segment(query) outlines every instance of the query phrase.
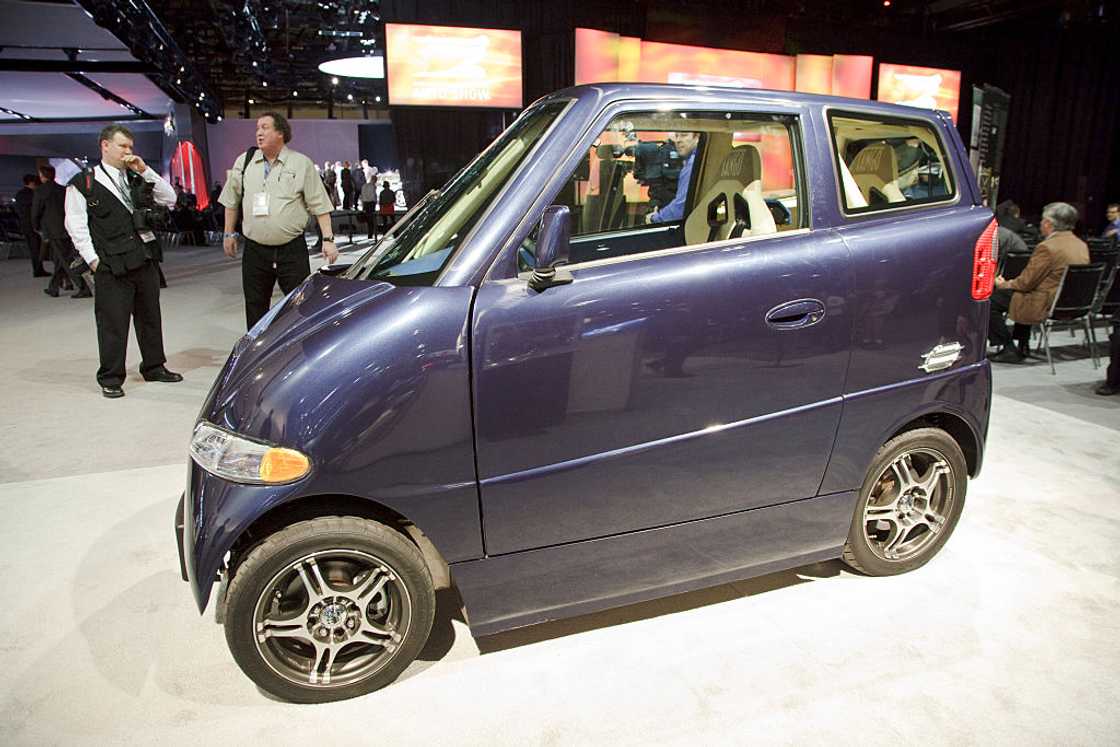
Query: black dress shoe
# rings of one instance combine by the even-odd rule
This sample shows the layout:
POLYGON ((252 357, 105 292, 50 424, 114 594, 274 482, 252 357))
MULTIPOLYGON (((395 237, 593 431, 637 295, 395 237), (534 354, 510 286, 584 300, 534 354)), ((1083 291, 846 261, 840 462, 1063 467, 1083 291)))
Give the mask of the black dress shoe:
POLYGON ((86 289, 84 289, 70 296, 72 298, 76 299, 89 298, 93 298, 93 293, 86 289))
POLYGON ((1105 396, 1120 395, 1120 385, 1112 385, 1107 382, 1103 382, 1094 388, 1094 393, 1098 395, 1105 396))
POLYGON ((119 386, 102 386, 101 389, 103 396, 107 398, 120 398, 125 396, 123 389, 119 386))
POLYGON ((1000 363, 1018 364, 1023 362, 1023 356, 1014 348, 1010 346, 1006 346, 998 352, 988 356, 989 360, 993 362, 1000 363))
POLYGON ((59 290, 50 288, 44 288, 43 291, 46 295, 57 298, 60 295, 59 290))
POLYGON ((147 381, 152 382, 175 383, 184 380, 181 374, 170 371, 162 366, 143 374, 143 378, 147 381))
POLYGON ((53 274, 43 271, 38 271, 33 273, 33 277, 49 277, 53 274))

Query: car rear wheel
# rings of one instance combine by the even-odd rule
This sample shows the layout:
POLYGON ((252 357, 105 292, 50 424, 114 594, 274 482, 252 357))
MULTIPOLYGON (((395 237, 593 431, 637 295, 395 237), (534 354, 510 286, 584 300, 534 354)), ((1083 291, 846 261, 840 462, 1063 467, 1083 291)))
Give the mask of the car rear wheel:
POLYGON ((875 576, 903 573, 924 565, 943 547, 954 529, 963 509, 967 485, 967 466, 959 444, 945 432, 934 428, 922 428, 900 434, 882 447, 873 461, 861 490, 843 554, 843 561, 858 571, 875 576))
POLYGON ((262 689, 284 700, 308 703, 338 700, 362 695, 389 684, 416 658, 426 641, 434 618, 435 600, 431 576, 418 549, 408 539, 384 525, 353 517, 323 517, 285 527, 255 547, 237 568, 228 588, 225 630, 228 645, 240 668, 262 689))

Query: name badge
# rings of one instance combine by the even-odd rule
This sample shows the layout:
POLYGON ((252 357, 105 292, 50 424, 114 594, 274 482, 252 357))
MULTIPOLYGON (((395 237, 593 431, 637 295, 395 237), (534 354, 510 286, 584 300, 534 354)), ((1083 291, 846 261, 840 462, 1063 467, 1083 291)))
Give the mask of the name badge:
POLYGON ((253 208, 252 212, 253 216, 269 216, 269 195, 264 192, 254 194, 253 199, 253 208))
POLYGON ((156 241, 156 235, 151 231, 142 231, 138 234, 142 242, 147 243, 151 242, 156 241))

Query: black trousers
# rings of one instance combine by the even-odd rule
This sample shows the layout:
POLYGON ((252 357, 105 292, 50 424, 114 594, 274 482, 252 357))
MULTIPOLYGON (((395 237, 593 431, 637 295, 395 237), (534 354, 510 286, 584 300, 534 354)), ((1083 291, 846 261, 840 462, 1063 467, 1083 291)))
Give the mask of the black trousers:
POLYGON ((40 235, 32 228, 30 223, 25 223, 21 220, 20 227, 28 245, 33 275, 42 275, 47 273, 43 265, 41 252, 42 250, 40 235))
POLYGON ((100 361, 97 378, 101 386, 120 386, 125 381, 125 364, 130 318, 133 323, 142 358, 140 372, 144 374, 165 364, 166 360, 163 343, 158 272, 154 261, 146 261, 141 267, 118 277, 111 272, 106 263, 100 262, 95 276, 96 290, 94 306, 100 361))
POLYGON ((1106 378, 1106 382, 1112 386, 1116 387, 1120 387, 1120 319, 1113 325, 1113 331, 1110 338, 1110 361, 1107 369, 1106 378))
POLYGON ((58 290, 62 283, 64 278, 68 277, 77 292, 86 289, 84 278, 70 267, 70 262, 78 255, 70 239, 66 238, 52 238, 49 242, 49 247, 51 251, 54 270, 48 286, 50 290, 58 290))
POLYGON ((1029 345, 1031 325, 1014 323, 1013 333, 1007 329, 1005 318, 1010 308, 1013 292, 1007 288, 993 291, 990 304, 990 317, 988 337, 990 343, 1002 347, 1011 344, 1012 340, 1029 345))
POLYGON ((310 264, 307 242, 302 234, 285 244, 276 246, 262 245, 247 239, 242 263, 247 329, 251 329, 268 311, 275 285, 278 281, 283 294, 289 293, 303 282, 310 274, 310 264))

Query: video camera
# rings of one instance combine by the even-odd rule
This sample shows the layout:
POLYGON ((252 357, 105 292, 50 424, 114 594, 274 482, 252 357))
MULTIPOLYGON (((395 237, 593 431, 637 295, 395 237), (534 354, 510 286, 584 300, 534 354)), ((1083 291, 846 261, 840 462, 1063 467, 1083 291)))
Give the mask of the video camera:
POLYGON ((134 210, 132 215, 134 228, 137 232, 152 231, 159 225, 167 225, 167 212, 166 208, 157 204, 154 195, 155 182, 139 181, 132 186, 132 194, 134 210))
POLYGON ((657 208, 669 203, 675 195, 678 181, 683 165, 683 161, 672 140, 661 142, 641 142, 625 149, 626 154, 634 157, 633 175, 640 184, 649 188, 650 203, 657 208))

